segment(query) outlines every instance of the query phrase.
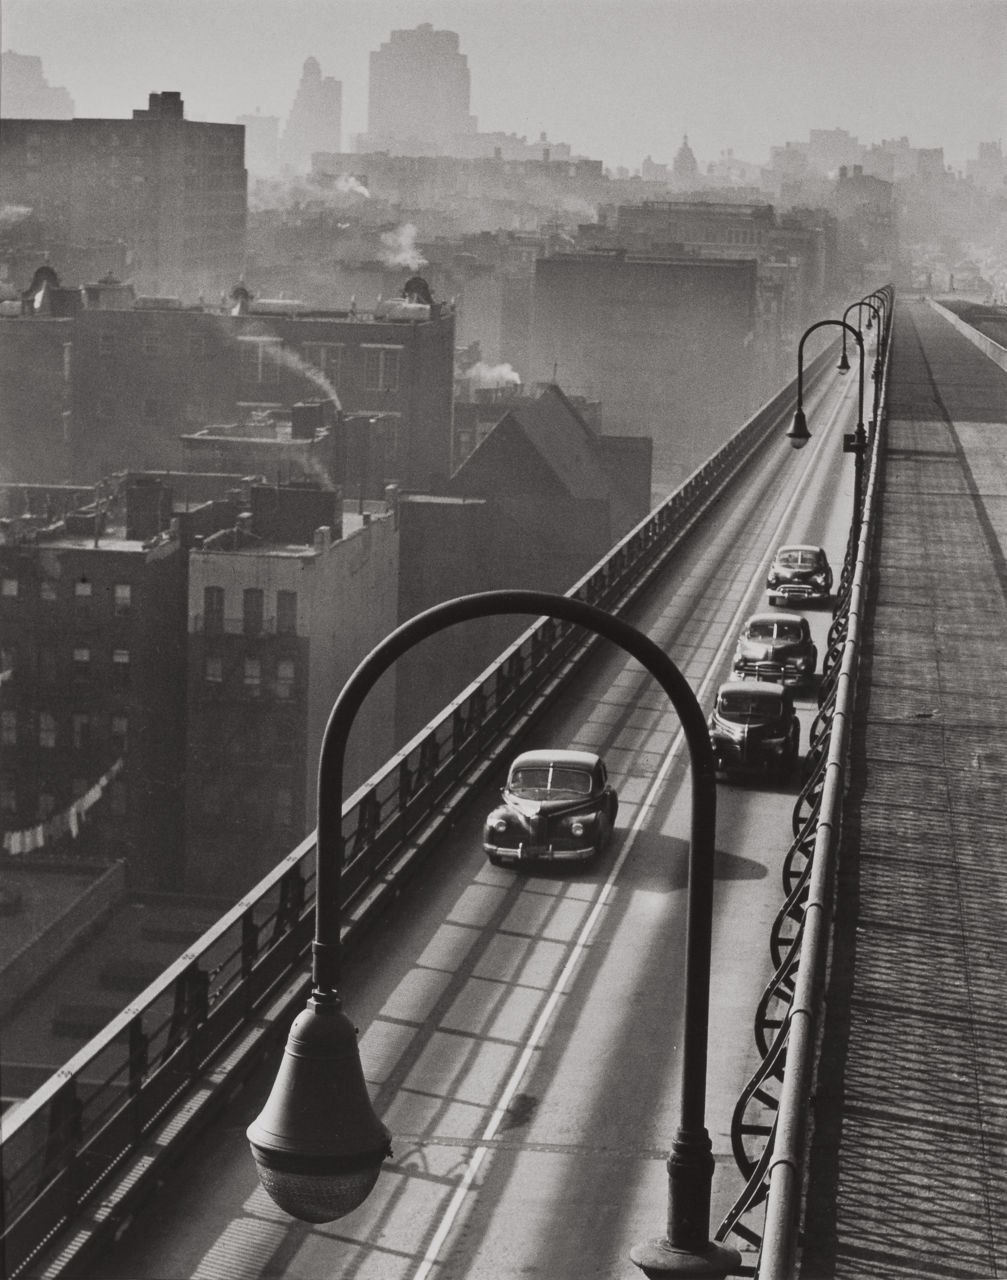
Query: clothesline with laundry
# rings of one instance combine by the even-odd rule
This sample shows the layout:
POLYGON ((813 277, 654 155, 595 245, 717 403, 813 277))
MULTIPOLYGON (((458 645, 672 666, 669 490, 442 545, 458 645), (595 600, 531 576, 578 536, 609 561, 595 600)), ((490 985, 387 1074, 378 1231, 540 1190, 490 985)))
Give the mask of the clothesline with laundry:
POLYGON ((50 845, 68 833, 75 839, 78 835, 81 822, 85 815, 101 797, 108 785, 122 770, 124 761, 119 757, 99 780, 65 810, 32 827, 3 833, 3 851, 13 856, 22 855, 50 845))

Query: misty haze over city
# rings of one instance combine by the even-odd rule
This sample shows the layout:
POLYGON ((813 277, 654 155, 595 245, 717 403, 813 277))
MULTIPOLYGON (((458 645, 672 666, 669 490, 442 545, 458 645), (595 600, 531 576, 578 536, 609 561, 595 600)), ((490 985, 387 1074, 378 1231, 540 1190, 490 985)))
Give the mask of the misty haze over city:
POLYGON ((68 87, 80 116, 123 116, 153 88, 179 87, 194 119, 225 121, 253 112, 286 117, 305 57, 313 55, 343 86, 345 140, 366 129, 367 57, 393 30, 425 23, 457 32, 472 73, 472 109, 482 130, 549 136, 613 167, 637 168, 645 155, 669 163, 684 132, 704 165, 729 149, 746 162, 765 163, 770 146, 805 138, 810 128, 843 128, 866 143, 907 135, 915 147, 943 146, 948 163, 960 170, 979 142, 1003 137, 1005 120, 1005 12, 996 0, 631 0, 470 0, 429 4, 315 0, 178 0, 6 0, 2 47, 42 57, 49 82, 68 87))

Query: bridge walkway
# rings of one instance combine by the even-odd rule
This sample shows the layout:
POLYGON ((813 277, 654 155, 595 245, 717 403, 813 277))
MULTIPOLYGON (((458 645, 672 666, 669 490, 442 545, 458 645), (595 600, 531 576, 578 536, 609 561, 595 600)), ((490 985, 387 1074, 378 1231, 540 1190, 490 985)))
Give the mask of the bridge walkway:
POLYGON ((946 313, 921 299, 897 303, 879 531, 872 553, 871 594, 838 887, 838 907, 817 1097, 801 1275, 804 1280, 924 1280, 928 1277, 986 1277, 1007 1275, 1007 876, 1007 686, 1003 648, 1007 627, 1007 374, 956 329, 946 313))

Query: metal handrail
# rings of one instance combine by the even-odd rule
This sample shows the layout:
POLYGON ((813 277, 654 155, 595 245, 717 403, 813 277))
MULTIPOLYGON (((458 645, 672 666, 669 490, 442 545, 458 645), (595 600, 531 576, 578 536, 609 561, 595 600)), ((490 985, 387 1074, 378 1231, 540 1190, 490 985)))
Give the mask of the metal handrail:
POLYGON ((776 968, 756 1012, 756 1043, 765 1057, 738 1101, 732 1126, 732 1144, 744 1154, 736 1163, 747 1183, 714 1235, 719 1242, 732 1234, 759 1253, 752 1273, 762 1280, 791 1280, 797 1253, 802 1200, 806 1129, 830 930, 835 854, 839 837, 847 755, 866 594, 867 561, 875 528, 881 433, 892 344, 886 346, 879 414, 871 442, 871 465, 857 537, 848 543, 826 658, 828 692, 822 697, 812 740, 812 771, 795 804, 793 818, 794 839, 785 861, 784 884, 788 896, 772 928, 771 951, 776 968), (753 1099, 770 1105, 775 1114, 758 1161, 743 1147, 742 1135, 761 1128, 745 1117, 753 1099), (783 1037, 787 1046, 779 1098, 767 1098, 760 1086, 774 1074, 783 1037), (792 941, 782 947, 782 926, 787 919, 797 928, 792 941), (766 1207, 760 1227, 745 1218, 764 1202, 766 1207), (775 1038, 769 1039, 768 1009, 773 1005, 775 1038), (801 854, 809 859, 798 874, 792 863, 801 854), (792 992, 789 1003, 783 999, 788 987, 792 992))

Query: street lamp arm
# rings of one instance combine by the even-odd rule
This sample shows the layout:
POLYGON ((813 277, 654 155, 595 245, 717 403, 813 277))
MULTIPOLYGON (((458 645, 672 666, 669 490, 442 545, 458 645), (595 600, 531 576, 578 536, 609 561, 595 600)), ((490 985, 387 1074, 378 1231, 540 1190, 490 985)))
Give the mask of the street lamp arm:
POLYGON ((342 847, 342 785, 347 741, 352 724, 369 691, 394 662, 420 641, 458 623, 501 614, 527 614, 557 618, 584 626, 629 652, 658 680, 679 714, 691 758, 693 814, 705 814, 710 830, 700 830, 690 869, 690 916, 708 914, 705 868, 712 865, 712 842, 716 800, 715 763, 704 714, 688 682, 665 652, 635 627, 582 600, 540 591, 499 590, 460 597, 432 607, 398 627, 369 653, 347 680, 332 709, 322 737, 318 772, 317 805, 319 859, 316 906, 315 987, 327 991, 337 986, 341 857, 342 847), (695 877, 691 872, 697 861, 700 865, 695 877))
POLYGON ((659 682, 678 715, 689 751, 692 795, 688 872, 680 1122, 668 1161, 667 1235, 632 1249, 630 1257, 648 1276, 727 1275, 741 1264, 736 1251, 709 1241, 709 1220, 714 1161, 705 1116, 716 818, 716 765, 706 719, 694 691, 668 654, 634 626, 581 599, 538 591, 508 590, 476 593, 439 604, 400 626, 368 654, 348 679, 331 710, 322 738, 318 772, 315 909, 311 998, 307 1009, 295 1020, 275 1084, 260 1115, 247 1132, 263 1186, 280 1206, 305 1221, 332 1221, 355 1209, 370 1194, 391 1137, 373 1112, 364 1082, 354 1030, 340 1002, 341 883, 345 849, 342 822, 344 766, 349 733, 368 693, 394 662, 420 641, 458 623, 491 616, 521 614, 551 617, 582 626, 630 653, 659 682))
POLYGON ((846 332, 851 333, 856 341, 859 352, 858 385, 858 417, 857 430, 858 438, 863 436, 864 353, 864 345, 861 331, 850 325, 845 319, 839 320, 830 318, 816 322, 807 328, 800 338, 798 349, 797 403, 792 427, 786 435, 793 447, 799 449, 803 447, 810 438, 803 406, 804 349, 807 338, 815 331, 826 326, 838 326, 842 328, 844 340, 846 332))

